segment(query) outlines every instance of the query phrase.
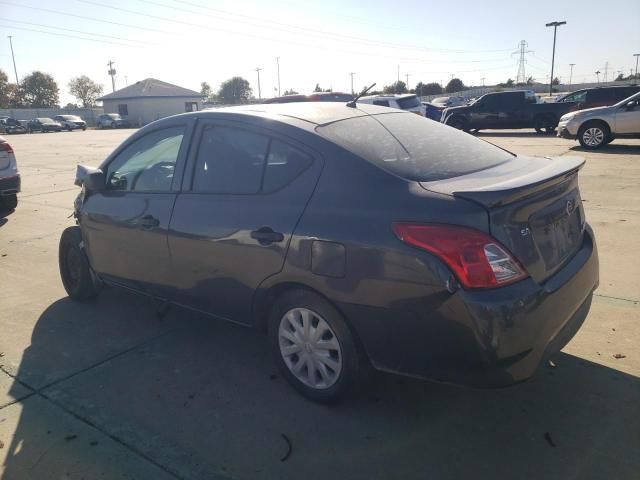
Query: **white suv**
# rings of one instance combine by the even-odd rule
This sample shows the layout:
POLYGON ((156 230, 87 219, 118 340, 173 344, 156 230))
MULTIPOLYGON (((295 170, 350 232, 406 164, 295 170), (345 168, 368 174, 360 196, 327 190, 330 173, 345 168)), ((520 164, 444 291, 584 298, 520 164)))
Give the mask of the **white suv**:
POLYGON ((18 172, 15 155, 12 148, 6 140, 0 136, 0 213, 15 209, 17 205, 17 194, 20 190, 20 176, 18 172))
POLYGON ((425 116, 426 107, 423 105, 415 94, 397 94, 399 95, 390 94, 388 95, 374 95, 362 97, 358 99, 358 103, 364 103, 400 109, 410 111, 425 116))

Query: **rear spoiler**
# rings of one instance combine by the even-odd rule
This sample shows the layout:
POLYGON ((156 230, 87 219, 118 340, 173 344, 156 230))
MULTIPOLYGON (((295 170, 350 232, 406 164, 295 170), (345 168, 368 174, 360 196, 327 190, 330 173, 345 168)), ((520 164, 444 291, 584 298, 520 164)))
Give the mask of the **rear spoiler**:
POLYGON ((509 161, 488 169, 445 180, 421 183, 422 187, 430 191, 454 196, 474 201, 488 208, 506 205, 535 194, 540 191, 561 183, 574 176, 585 165, 585 159, 578 157, 566 157, 516 157, 509 161))

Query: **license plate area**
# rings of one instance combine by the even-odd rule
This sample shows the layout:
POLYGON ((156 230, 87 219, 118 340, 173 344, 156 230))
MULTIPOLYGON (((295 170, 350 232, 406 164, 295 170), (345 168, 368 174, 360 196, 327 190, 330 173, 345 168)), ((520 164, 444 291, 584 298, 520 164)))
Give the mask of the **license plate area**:
POLYGON ((573 191, 532 215, 529 222, 532 229, 535 244, 545 265, 547 271, 555 269, 575 253, 582 243, 584 228, 584 217, 581 199, 577 190, 573 191))

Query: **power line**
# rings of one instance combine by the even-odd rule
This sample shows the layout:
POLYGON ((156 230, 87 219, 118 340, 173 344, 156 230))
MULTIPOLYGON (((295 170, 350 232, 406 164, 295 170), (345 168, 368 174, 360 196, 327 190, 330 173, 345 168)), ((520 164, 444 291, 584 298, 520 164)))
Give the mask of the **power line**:
POLYGON ((130 28, 164 34, 175 35, 180 35, 173 32, 168 32, 164 30, 154 29, 137 25, 128 24, 117 22, 91 17, 63 12, 50 9, 19 4, 4 1, 0 1, 0 4, 39 11, 81 19, 86 20, 130 28))
POLYGON ((89 41, 97 43, 116 45, 128 47, 142 48, 140 46, 128 44, 121 43, 105 40, 100 40, 72 35, 60 33, 50 32, 42 30, 35 29, 23 27, 18 27, 10 25, 3 25, 4 28, 9 28, 18 30, 27 31, 45 34, 57 36, 77 39, 89 41))

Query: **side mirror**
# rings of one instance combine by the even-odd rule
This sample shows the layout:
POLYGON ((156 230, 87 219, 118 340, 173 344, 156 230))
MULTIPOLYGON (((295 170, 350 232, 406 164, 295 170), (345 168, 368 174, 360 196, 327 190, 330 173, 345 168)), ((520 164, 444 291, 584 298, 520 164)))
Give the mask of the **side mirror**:
POLYGON ((635 101, 629 101, 625 106, 626 110, 631 111, 629 110, 634 110, 637 105, 637 102, 635 101))
POLYGON ((104 189, 105 185, 105 180, 103 171, 98 168, 89 167, 78 164, 77 168, 75 181, 75 185, 84 187, 86 191, 94 192, 98 192, 104 189))

